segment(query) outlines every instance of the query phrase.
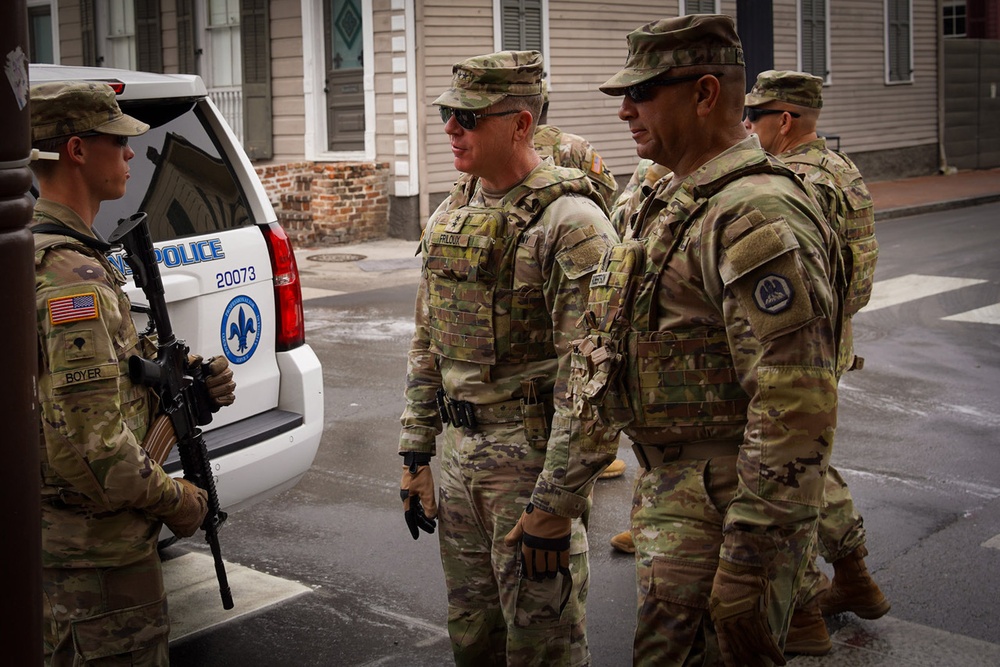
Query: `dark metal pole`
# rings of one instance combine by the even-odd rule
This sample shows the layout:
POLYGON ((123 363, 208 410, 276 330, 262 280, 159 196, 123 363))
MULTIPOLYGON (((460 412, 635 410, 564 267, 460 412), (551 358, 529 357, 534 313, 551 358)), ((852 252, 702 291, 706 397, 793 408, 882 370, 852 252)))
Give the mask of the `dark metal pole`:
POLYGON ((37 401, 36 397, 37 347, 32 234, 26 228, 33 210, 30 197, 31 175, 28 163, 30 152, 30 119, 28 105, 28 70, 27 13, 25 0, 7 0, 0 4, 0 121, 4 137, 0 144, 0 309, 5 323, 0 328, 0 346, 4 359, 4 379, 0 384, 0 423, 3 429, 0 447, 5 470, 4 480, 0 487, 0 507, 4 508, 4 545, 0 552, 0 571, 4 591, 0 598, 0 640, 6 665, 40 665, 42 661, 41 524, 37 401))

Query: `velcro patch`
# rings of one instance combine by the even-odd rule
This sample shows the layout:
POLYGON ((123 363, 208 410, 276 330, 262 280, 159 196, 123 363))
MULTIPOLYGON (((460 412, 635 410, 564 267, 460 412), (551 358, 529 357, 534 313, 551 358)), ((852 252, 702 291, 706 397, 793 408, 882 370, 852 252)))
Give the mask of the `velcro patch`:
POLYGON ((730 285, 748 319, 754 335, 761 341, 766 341, 798 329, 817 318, 819 314, 813 305, 804 274, 794 253, 786 253, 747 274, 730 285))
POLYGON ((94 381, 113 379, 118 377, 119 373, 119 366, 114 363, 109 364, 103 364, 91 367, 52 372, 51 376, 53 388, 58 388, 81 384, 94 381))
POLYGON ((606 239, 596 232, 597 231, 591 226, 581 231, 585 232, 583 240, 576 242, 575 238, 569 238, 572 234, 567 234, 567 240, 575 242, 573 246, 564 248, 557 253, 556 258, 568 278, 576 279, 596 269, 609 245, 606 239))
POLYGON ((50 324, 54 326, 80 321, 98 319, 99 315, 98 301, 96 292, 89 292, 74 295, 52 298, 47 301, 50 324))

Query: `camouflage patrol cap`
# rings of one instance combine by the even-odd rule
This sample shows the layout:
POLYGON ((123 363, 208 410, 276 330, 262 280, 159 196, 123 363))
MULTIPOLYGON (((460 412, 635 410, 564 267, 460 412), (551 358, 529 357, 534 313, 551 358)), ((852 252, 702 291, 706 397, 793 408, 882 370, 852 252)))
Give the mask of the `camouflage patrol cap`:
POLYGON ((745 65, 742 46, 731 17, 722 15, 704 15, 694 14, 651 22, 631 32, 627 37, 629 52, 624 68, 598 88, 607 95, 623 95, 627 87, 649 80, 673 68, 706 64, 725 65, 745 65))
POLYGON ((800 106, 818 109, 822 109, 822 91, 823 79, 803 72, 767 70, 759 74, 751 92, 745 96, 745 106, 754 107, 773 101, 784 102, 800 106))
POLYGON ((88 132, 98 132, 111 135, 138 136, 148 131, 149 125, 123 113, 116 100, 114 91, 107 83, 93 82, 50 82, 32 86, 30 92, 30 110, 33 142, 88 132))
POLYGON ((452 86, 435 100, 432 104, 452 108, 476 110, 486 108, 510 95, 515 96, 541 95, 542 89, 541 83, 543 70, 542 57, 538 51, 503 51, 487 55, 470 58, 454 65, 452 86))

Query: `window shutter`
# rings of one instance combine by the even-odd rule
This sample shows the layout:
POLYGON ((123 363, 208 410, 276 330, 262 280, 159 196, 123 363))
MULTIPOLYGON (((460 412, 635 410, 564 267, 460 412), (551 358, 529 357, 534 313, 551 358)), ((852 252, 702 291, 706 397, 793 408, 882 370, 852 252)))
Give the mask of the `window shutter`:
POLYGON ((137 69, 143 71, 163 73, 161 24, 160 19, 160 0, 135 0, 136 48, 137 69))
POLYGON ((240 0, 241 15, 240 32, 243 75, 244 137, 244 148, 251 159, 270 159, 273 155, 273 138, 272 123, 268 0, 240 0))
POLYGON ((910 0, 899 0, 900 7, 899 11, 900 33, 898 48, 899 58, 899 67, 902 80, 909 80, 911 76, 910 32, 910 18, 909 16, 910 0))
POLYGON ((801 7, 801 48, 802 70, 820 77, 826 79, 828 73, 826 53, 826 0, 801 0, 801 7))
POLYGON ((687 0, 685 3, 685 14, 716 14, 715 0, 687 0))
POLYGON ((542 7, 541 0, 501 0, 501 49, 506 50, 533 50, 542 51, 542 7))
POLYGON ((889 81, 906 81, 910 79, 910 45, 909 0, 889 0, 888 25, 888 31, 889 43, 888 47, 889 65, 889 81))
POLYGON ((96 18, 95 20, 95 0, 81 0, 79 2, 83 65, 86 66, 95 66, 99 65, 97 55, 96 18))
POLYGON ((196 41, 194 15, 194 0, 176 0, 176 30, 177 28, 179 73, 197 74, 197 69, 196 41))

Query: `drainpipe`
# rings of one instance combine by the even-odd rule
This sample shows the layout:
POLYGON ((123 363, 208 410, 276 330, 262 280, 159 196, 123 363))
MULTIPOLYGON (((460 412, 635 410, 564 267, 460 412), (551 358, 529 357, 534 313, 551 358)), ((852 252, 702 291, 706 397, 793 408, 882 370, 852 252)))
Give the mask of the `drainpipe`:
POLYGON ((944 0, 937 0, 936 34, 937 42, 937 124, 939 173, 943 174, 954 173, 954 169, 948 167, 945 146, 945 55, 943 29, 943 18, 944 0))
POLYGON ((5 127, 4 139, 0 144, 0 264, 3 268, 3 289, 0 293, 0 310, 4 315, 4 326, 0 327, 0 350, 4 350, 4 381, 0 383, 0 423, 4 424, 3 453, 5 473, 0 489, 0 507, 4 507, 4 548, 0 550, 0 571, 4 579, 4 591, 0 598, 0 640, 6 665, 41 665, 42 657, 41 520, 40 512, 37 383, 37 353, 34 286, 34 243, 26 226, 32 216, 32 201, 28 194, 32 180, 28 165, 31 152, 29 126, 27 12, 25 0, 9 0, 0 4, 0 62, 4 63, 5 76, 0 76, 0 127, 5 127))
POLYGON ((415 85, 416 89, 415 101, 416 103, 419 151, 419 155, 424 159, 419 160, 418 171, 418 186, 419 190, 418 199, 418 229, 422 229, 424 223, 430 215, 428 186, 427 141, 428 128, 426 115, 425 92, 425 74, 426 64, 424 59, 426 55, 425 43, 424 2, 414 2, 414 37, 415 51, 414 58, 416 73, 415 85))

